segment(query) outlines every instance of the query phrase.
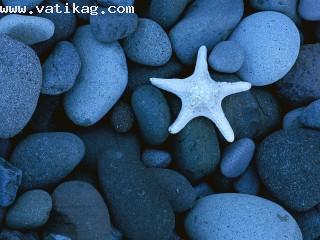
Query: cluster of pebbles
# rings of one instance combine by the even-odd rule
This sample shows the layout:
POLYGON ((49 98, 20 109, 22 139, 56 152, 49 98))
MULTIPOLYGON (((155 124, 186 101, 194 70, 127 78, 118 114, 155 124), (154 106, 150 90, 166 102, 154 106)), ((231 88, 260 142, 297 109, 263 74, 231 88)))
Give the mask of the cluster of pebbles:
POLYGON ((0 240, 118 240, 123 239, 146 240, 210 239, 221 240, 311 240, 320 238, 320 4, 319 0, 130 0, 2 0, 1 6, 26 6, 29 11, 38 5, 51 6, 75 3, 80 6, 99 6, 97 15, 68 13, 0 14, 0 240), (207 46, 209 71, 215 81, 232 82, 245 81, 252 85, 251 90, 231 95, 223 100, 222 107, 235 135, 234 143, 226 142, 213 123, 204 117, 193 118, 178 134, 170 135, 168 129, 180 112, 181 103, 177 97, 151 85, 150 78, 184 78, 191 75, 194 69, 197 53, 201 46, 207 46), (110 13, 107 8, 112 5, 135 7, 135 13, 110 13))

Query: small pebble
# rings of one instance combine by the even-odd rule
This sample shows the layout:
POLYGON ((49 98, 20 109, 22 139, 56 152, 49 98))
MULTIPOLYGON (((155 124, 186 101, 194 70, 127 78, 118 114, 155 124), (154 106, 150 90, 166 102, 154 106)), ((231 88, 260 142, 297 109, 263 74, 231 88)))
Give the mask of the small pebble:
POLYGON ((131 98, 131 104, 143 138, 146 142, 152 145, 159 145, 163 143, 168 138, 169 134, 168 129, 171 123, 171 115, 169 107, 167 102, 161 91, 153 86, 147 85, 139 88, 134 91, 131 98))
POLYGON ((194 208, 187 215, 184 226, 190 239, 212 239, 217 240, 262 239, 269 240, 273 239, 282 240, 292 239, 297 240, 303 240, 302 235, 298 225, 294 218, 287 211, 277 204, 265 199, 259 197, 243 194, 231 193, 229 194, 216 194, 208 196, 199 200, 194 208))
POLYGON ((28 136, 17 145, 11 156, 10 163, 22 170, 23 173, 21 186, 25 189, 41 188, 50 186, 56 184, 70 173, 79 163, 83 158, 85 150, 84 145, 80 138, 73 134, 64 132, 51 132, 49 133, 36 133, 28 136))
POLYGON ((292 20, 283 14, 276 12, 268 11, 264 11, 250 15, 242 20, 232 34, 229 39, 238 42, 245 52, 244 62, 238 74, 242 80, 252 83, 255 86, 262 86, 271 84, 279 80, 287 74, 294 64, 298 57, 300 46, 300 35, 296 26, 292 20))
POLYGON ((26 6, 27 10, 28 10, 32 9, 41 4, 45 0, 17 0, 13 1, 9 0, 2 0, 2 4, 5 6, 9 6, 13 7, 18 6, 22 7, 26 6))
POLYGON ((152 0, 149 7, 148 14, 149 17, 158 23, 164 28, 166 29, 172 26, 179 18, 180 17, 187 6, 191 1, 192 0, 152 0))
POLYGON ((161 150, 151 149, 147 149, 143 151, 142 156, 142 161, 146 167, 153 168, 165 168, 169 166, 172 160, 172 158, 170 152, 165 151, 161 150))
POLYGON ((300 0, 299 2, 298 11, 301 17, 306 20, 311 21, 319 21, 320 19, 320 1, 318 0, 300 0))
POLYGON ((50 195, 46 192, 42 190, 33 190, 24 193, 20 196, 15 203, 11 206, 7 212, 6 217, 6 222, 8 227, 15 229, 30 229, 37 228, 42 226, 46 223, 49 218, 50 212, 52 208, 52 201, 50 195))
MULTIPOLYGON (((174 52, 182 63, 191 65, 195 62, 196 56, 199 48, 204 44, 210 52, 216 44, 226 39, 228 36, 238 24, 242 17, 244 9, 244 5, 242 0, 195 0, 187 10, 184 16, 170 31, 170 38, 174 52)), ((178 2, 184 2, 183 0, 178 2)))
POLYGON ((234 178, 239 176, 246 170, 250 163, 253 157, 255 149, 255 144, 251 139, 247 138, 243 138, 227 146, 222 155, 221 166, 220 164, 221 173, 225 176, 230 178, 234 178))
POLYGON ((100 120, 113 106, 118 100, 126 88, 128 77, 126 61, 124 53, 119 43, 115 42, 108 44, 97 41, 92 35, 89 24, 78 28, 75 34, 72 42, 78 51, 82 63, 82 67, 80 73, 74 86, 66 95, 64 105, 67 116, 76 124, 82 126, 89 126, 94 124, 100 120))
POLYGON ((63 42, 58 43, 53 51, 42 66, 43 72, 43 79, 41 93, 49 95, 57 95, 66 92, 72 88, 80 71, 81 65, 81 61, 79 55, 76 50, 72 43, 65 41, 61 41, 63 42))
POLYGON ((90 24, 91 30, 93 34, 96 39, 102 42, 109 43, 125 38, 132 34, 136 29, 138 25, 138 16, 134 13, 131 14, 127 13, 111 13, 106 9, 100 8, 100 11, 104 11, 106 14, 90 15, 90 24))
POLYGON ((153 168, 149 170, 153 173, 160 186, 166 194, 172 207, 174 211, 178 213, 187 211, 192 207, 196 199, 196 194, 192 186, 188 180, 184 176, 179 173, 175 171, 170 169, 153 168))
POLYGON ((30 45, 45 41, 49 39, 53 36, 55 29, 54 23, 50 20, 45 18, 34 16, 27 16, 15 14, 10 14, 0 19, 0 33, 5 34, 28 45, 30 45))
POLYGON ((198 199, 214 194, 214 192, 210 185, 205 182, 201 182, 203 183, 200 183, 194 186, 194 190, 196 194, 197 198, 198 199))
POLYGON ((242 48, 237 42, 231 41, 223 41, 216 45, 211 52, 209 56, 208 62, 211 67, 215 70, 220 72, 229 73, 233 73, 238 71, 241 67, 244 61, 244 52, 242 48))
POLYGON ((111 122, 113 129, 117 132, 124 133, 130 131, 130 130, 133 126, 134 122, 134 114, 132 109, 130 105, 124 102, 118 102, 113 109, 111 115, 111 122))
POLYGON ((299 117, 304 110, 306 108, 302 107, 304 108, 297 108, 293 110, 292 110, 285 115, 283 119, 283 129, 290 129, 299 128, 303 127, 303 126, 300 120, 299 121, 299 117))
POLYGON ((166 64, 172 56, 172 50, 170 41, 168 36, 159 24, 152 20, 144 18, 140 18, 138 24, 137 30, 123 41, 123 46, 127 56, 131 61, 141 64, 149 66, 160 66, 166 64))
POLYGON ((16 197, 16 195, 20 186, 22 177, 22 171, 14 166, 12 164, 1 158, 0 159, 0 207, 7 207, 13 203, 16 197))
POLYGON ((309 105, 303 109, 299 117, 299 120, 304 126, 312 128, 316 128, 319 129, 320 127, 320 100, 316 100, 309 105))
POLYGON ((259 178, 257 174, 255 169, 253 167, 249 167, 234 183, 234 185, 233 185, 236 192, 244 194, 257 195, 259 191, 260 184, 259 182, 259 178))

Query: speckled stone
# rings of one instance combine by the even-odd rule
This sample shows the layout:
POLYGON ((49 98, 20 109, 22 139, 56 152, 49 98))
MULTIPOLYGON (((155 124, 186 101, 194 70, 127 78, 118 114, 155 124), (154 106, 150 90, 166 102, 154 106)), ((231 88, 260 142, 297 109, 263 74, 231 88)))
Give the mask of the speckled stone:
POLYGON ((165 168, 171 164, 172 158, 170 152, 169 152, 162 150, 151 149, 147 149, 143 151, 142 156, 142 161, 146 167, 157 168, 165 168))
POLYGON ((301 213, 296 216, 296 219, 301 229, 303 235, 303 239, 306 240, 311 240, 318 239, 320 236, 320 213, 318 209, 314 208, 306 212, 301 213))
POLYGON ((299 117, 299 120, 304 126, 312 128, 316 128, 319 129, 320 127, 320 117, 319 119, 320 113, 320 100, 316 100, 303 109, 299 117))
POLYGON ((111 123, 114 130, 118 132, 123 133, 130 131, 130 130, 133 126, 134 122, 134 114, 132 109, 130 105, 124 102, 118 102, 112 110, 111 117, 111 123))
POLYGON ((141 64, 151 66, 160 66, 166 64, 172 56, 172 49, 171 44, 169 38, 166 33, 159 24, 152 20, 145 18, 140 18, 138 24, 137 30, 123 41, 123 46, 127 56, 131 61, 141 64))
POLYGON ((49 218, 50 213, 52 208, 52 200, 49 194, 42 190, 32 190, 22 194, 17 200, 9 209, 6 215, 6 222, 8 227, 15 229, 28 229, 37 228, 42 226, 46 223, 49 218))
POLYGON ((303 127, 303 124, 300 122, 299 117, 304 110, 305 108, 304 107, 300 108, 294 109, 289 112, 284 116, 283 121, 283 129, 287 129, 298 128, 303 127))
POLYGON ((303 239, 301 232, 297 223, 293 217, 287 211, 277 204, 262 198, 250 195, 232 193, 228 194, 216 194, 208 196, 199 200, 194 208, 188 214, 185 220, 185 228, 190 239, 200 239, 231 240, 246 239, 275 240, 285 240, 290 239, 299 240, 303 239))
POLYGON ((79 163, 83 157, 85 150, 84 145, 80 138, 73 134, 64 132, 52 132, 48 133, 38 133, 30 135, 20 142, 14 150, 11 156, 10 163, 22 170, 23 173, 21 186, 25 189, 41 188, 53 185, 57 183, 69 174, 79 163))
POLYGON ((40 92, 42 77, 42 72, 40 62, 37 56, 33 50, 24 44, 5 35, 0 34, 0 74, 1 78, 0 99, 0 138, 9 138, 14 136, 20 132, 23 129, 30 119, 36 107, 40 92))
POLYGON ((319 21, 320 19, 320 2, 317 0, 300 0, 299 2, 298 11, 301 17, 306 20, 311 21, 319 21))
POLYGON ((318 163, 320 156, 320 132, 318 131, 299 128, 290 130, 279 130, 270 135, 261 142, 257 149, 256 159, 257 169, 262 181, 269 191, 283 203, 287 207, 296 211, 305 211, 320 203, 320 190, 318 187, 320 183, 320 174, 319 176, 320 167, 318 163))

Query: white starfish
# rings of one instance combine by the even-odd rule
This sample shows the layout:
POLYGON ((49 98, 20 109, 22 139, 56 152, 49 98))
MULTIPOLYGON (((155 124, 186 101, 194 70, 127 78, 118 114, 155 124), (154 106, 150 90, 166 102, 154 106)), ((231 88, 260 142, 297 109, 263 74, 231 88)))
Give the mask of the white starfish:
POLYGON ((217 82, 212 79, 208 71, 207 56, 207 47, 201 46, 198 52, 197 60, 194 73, 190 77, 183 79, 168 79, 152 78, 150 79, 151 83, 159 88, 177 95, 182 100, 182 108, 176 120, 169 128, 169 132, 173 134, 177 133, 185 127, 189 121, 197 117, 202 116, 207 118, 214 122, 226 140, 230 142, 234 142, 234 132, 224 114, 221 104, 223 99, 227 96, 237 93, 249 90, 251 88, 251 84, 247 82, 217 82))

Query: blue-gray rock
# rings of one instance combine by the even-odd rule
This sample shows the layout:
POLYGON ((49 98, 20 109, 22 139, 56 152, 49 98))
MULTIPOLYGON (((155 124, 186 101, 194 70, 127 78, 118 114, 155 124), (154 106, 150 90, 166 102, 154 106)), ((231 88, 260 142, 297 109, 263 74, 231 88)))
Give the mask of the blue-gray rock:
POLYGON ((294 66, 288 74, 282 79, 277 83, 277 91, 280 96, 288 103, 295 106, 301 106, 309 103, 320 98, 320 61, 318 60, 320 56, 320 43, 315 44, 310 44, 302 45, 299 55, 298 59, 294 66))
POLYGON ((187 6, 191 1, 192 0, 152 0, 150 3, 148 12, 148 16, 152 19, 158 23, 164 28, 168 28, 172 26, 179 18, 180 17, 187 6))
POLYGON ((299 225, 303 235, 303 239, 306 240, 311 240, 318 239, 320 236, 320 213, 318 209, 314 208, 306 212, 301 213, 296 216, 296 219, 299 225))
POLYGON ((138 25, 138 16, 134 13, 110 13, 107 9, 99 8, 100 13, 97 15, 90 15, 90 25, 92 33, 97 40, 102 42, 109 43, 122 39, 127 37, 135 31, 138 25), (102 11, 106 12, 103 15, 101 12, 102 11))
POLYGON ((304 110, 306 108, 302 107, 301 108, 297 108, 292 110, 285 115, 283 119, 283 129, 288 129, 299 128, 303 127, 303 124, 300 122, 299 117, 304 110))
POLYGON ((175 225, 174 214, 167 197, 160 187, 151 171, 144 166, 140 160, 140 153, 138 140, 127 134, 126 136, 119 136, 118 145, 105 151, 99 160, 98 169, 98 173, 103 193, 111 212, 114 223, 125 236, 130 239, 148 240, 151 239, 157 240, 168 239, 172 233, 175 225), (126 139, 125 142, 131 141, 131 144, 127 144, 123 145, 120 139, 126 139))
POLYGON ((81 240, 94 240, 109 239, 111 232, 110 218, 108 209, 100 193, 90 184, 80 181, 69 181, 61 184, 52 192, 53 206, 53 210, 48 223, 46 224, 45 231, 48 235, 52 233, 64 236, 74 240, 74 239, 81 240))
POLYGON ((123 42, 123 46, 127 56, 131 61, 141 64, 151 66, 160 66, 166 64, 172 56, 172 49, 171 44, 169 38, 166 33, 159 24, 152 20, 144 18, 140 18, 138 22, 138 26, 135 32, 126 38, 123 42))
POLYGON ((194 190, 196 194, 198 200, 199 199, 205 197, 209 195, 214 194, 214 190, 212 189, 210 185, 205 182, 201 182, 203 183, 200 183, 194 186, 194 190))
POLYGON ((131 104, 143 138, 148 143, 152 145, 160 145, 166 140, 169 135, 168 129, 171 123, 171 116, 169 107, 167 102, 161 91, 154 87, 149 85, 147 85, 139 88, 134 91, 131 98, 131 104))
POLYGON ((299 23, 300 19, 297 13, 298 1, 299 0, 294 0, 286 1, 288 0, 283 1, 275 0, 266 0, 268 1, 260 0, 250 0, 250 6, 254 8, 255 9, 262 11, 275 11, 280 12, 286 15, 291 18, 291 19, 297 23, 299 23))
POLYGON ((91 10, 91 13, 94 13, 98 11, 98 8, 96 0, 66 0, 66 2, 70 5, 68 6, 72 8, 73 4, 79 7, 79 9, 85 8, 86 9, 90 9, 85 12, 76 12, 76 15, 82 20, 86 22, 89 22, 90 16, 91 15, 90 12, 91 10))
POLYGON ((82 63, 82 67, 80 73, 74 86, 66 95, 64 104, 67 115, 75 124, 83 126, 89 126, 94 124, 100 120, 112 107, 120 97, 126 88, 128 77, 126 61, 124 53, 119 43, 115 42, 110 44, 102 43, 96 40, 91 33, 90 26, 86 25, 79 28, 75 34, 73 39, 73 43, 77 49, 82 63))
MULTIPOLYGON (((49 40, 33 45, 33 47, 39 55, 42 55, 48 52, 53 48, 56 43, 60 41, 67 40, 74 32, 76 28, 77 23, 77 19, 75 14, 71 12, 69 13, 56 13, 58 12, 51 13, 47 13, 43 11, 43 12, 37 14, 37 16, 49 19, 53 22, 55 26, 55 30, 53 35, 49 40)), ((58 6, 62 9, 65 5, 61 2, 58 0, 46 0, 44 4, 42 5, 45 7, 51 7, 58 6)))
POLYGON ((234 178, 239 176, 243 173, 245 172, 245 171, 249 165, 253 157, 255 150, 255 144, 251 139, 247 138, 243 138, 227 146, 223 152, 220 167, 221 173, 225 176, 230 178, 234 178))
POLYGON ((245 194, 256 195, 258 194, 260 186, 259 182, 259 178, 257 174, 255 169, 253 167, 249 167, 239 178, 235 181, 233 186, 236 192, 245 194))
POLYGON ((183 130, 173 137, 173 157, 178 166, 180 172, 192 180, 197 180, 205 176, 214 171, 214 169, 218 166, 220 158, 220 151, 219 144, 214 125, 208 119, 200 118, 196 118, 189 123, 183 130))
POLYGON ((306 20, 311 21, 316 21, 320 20, 320 2, 317 0, 300 0, 299 2, 298 11, 301 17, 306 20))
POLYGON ((151 149, 147 149, 143 151, 142 156, 142 161, 146 167, 157 168, 165 168, 169 166, 172 160, 171 154, 169 152, 162 150, 151 149))
POLYGON ((42 190, 32 190, 24 193, 19 197, 16 201, 8 210, 6 214, 6 222, 7 226, 13 229, 21 229, 21 230, 37 228, 42 226, 46 223, 49 218, 50 213, 52 208, 52 200, 49 194, 42 190))
POLYGON ((5 160, 1 158, 0 159, 0 207, 7 207, 13 203, 16 197, 16 195, 20 186, 22 177, 22 171, 11 164, 5 160))
POLYGON ((210 0, 196 0, 187 10, 185 15, 171 30, 169 34, 173 49, 178 58, 185 64, 193 64, 194 62, 199 48, 203 45, 207 47, 209 51, 218 43, 226 39, 242 18, 244 7, 243 0, 218 0, 214 1, 210 0))
POLYGON ((97 2, 103 6, 131 6, 134 4, 134 0, 97 0, 97 2))
POLYGON ((32 9, 41 4, 44 0, 17 0, 13 1, 9 0, 2 0, 2 4, 5 6, 9 6, 13 7, 18 6, 22 7, 26 7, 28 11, 29 10, 32 9))
POLYGON ((52 233, 50 234, 43 239, 46 240, 73 240, 68 237, 62 235, 56 234, 52 234, 52 233))
POLYGON ((66 92, 71 89, 74 84, 79 73, 81 68, 81 61, 78 53, 76 49, 71 42, 63 41, 57 44, 53 52, 49 56, 46 60, 42 67, 43 71, 43 79, 41 93, 49 95, 58 95, 62 93, 66 92))
POLYGON ((118 132, 123 133, 130 131, 130 130, 133 126, 134 122, 134 116, 133 111, 130 105, 124 102, 118 102, 114 108, 113 108, 111 116, 111 123, 114 130, 118 132))
POLYGON ((132 91, 139 87, 143 85, 151 85, 150 78, 176 78, 180 75, 183 70, 183 65, 174 57, 169 60, 169 62, 162 66, 158 67, 154 67, 146 66, 135 64, 129 64, 129 70, 128 89, 132 91))
POLYGON ((185 220, 185 228, 190 239, 196 239, 235 240, 241 239, 280 240, 288 240, 286 239, 303 240, 302 235, 298 225, 294 218, 287 211, 277 204, 262 198, 250 195, 230 193, 231 194, 216 194, 200 199, 194 208, 190 211, 185 220))
POLYGON ((175 171, 170 169, 152 168, 150 170, 155 177, 159 184, 162 190, 165 192, 174 211, 180 213, 189 210, 193 205, 196 199, 196 194, 192 186, 188 180, 182 175, 175 171))
POLYGON ((40 62, 37 56, 33 50, 24 44, 5 35, 0 34, 0 77, 1 81, 0 96, 0 138, 9 138, 16 135, 23 129, 30 119, 36 107, 40 92, 42 77, 42 72, 40 62))
POLYGON ((7 229, 2 229, 0 232, 0 239, 3 240, 25 240, 25 237, 21 232, 7 229))
POLYGON ((0 139, 0 158, 8 159, 6 158, 8 158, 11 151, 12 145, 10 139, 0 139))
POLYGON ((265 11, 253 14, 245 18, 237 27, 232 34, 229 39, 238 42, 244 50, 245 54, 244 62, 238 74, 242 80, 252 83, 255 86, 262 86, 271 84, 279 80, 287 74, 294 64, 298 56, 300 47, 300 35, 296 26, 292 20, 285 15, 277 12, 265 11))
MULTIPOLYGON (((281 121, 280 107, 275 97, 264 89, 258 89, 254 88, 249 91, 228 96, 222 103, 223 110, 235 133, 236 139, 247 138, 256 139, 268 133, 277 127, 281 121)), ((219 81, 225 81, 229 82, 238 81, 240 79, 232 75, 215 75, 213 77, 219 81)))
POLYGON ((237 42, 233 41, 223 41, 216 45, 211 52, 209 56, 208 62, 211 67, 215 70, 220 72, 229 73, 234 73, 238 71, 241 67, 244 61, 244 51, 240 45, 237 42))
POLYGON ((320 127, 320 100, 316 100, 309 105, 303 109, 299 117, 299 120, 304 126, 312 128, 316 128, 319 129, 320 127))
POLYGON ((53 36, 55 29, 54 23, 48 19, 36 16, 27 16, 15 14, 10 14, 0 19, 0 33, 5 34, 28 45, 30 45, 45 41, 49 39, 53 36))
POLYGON ((284 130, 280 130, 270 135, 261 142, 257 150, 256 158, 257 168, 262 181, 269 191, 287 207, 296 211, 305 211, 320 203, 320 189, 317 187, 320 183, 320 178, 319 174, 320 168, 318 161, 320 157, 320 131, 301 129, 284 130))
POLYGON ((38 133, 30 135, 20 142, 13 151, 10 162, 18 168, 22 170, 23 173, 21 186, 25 189, 41 188, 53 185, 57 183, 69 174, 79 163, 84 156, 85 148, 81 139, 74 134, 63 132, 51 132, 49 133, 38 133))

